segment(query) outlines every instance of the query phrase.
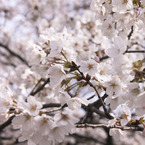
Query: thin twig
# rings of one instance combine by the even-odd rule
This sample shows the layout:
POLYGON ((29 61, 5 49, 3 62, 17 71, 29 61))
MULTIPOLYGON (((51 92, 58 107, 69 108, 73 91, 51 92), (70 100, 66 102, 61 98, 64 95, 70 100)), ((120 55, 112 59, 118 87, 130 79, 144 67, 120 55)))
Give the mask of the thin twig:
POLYGON ((127 37, 128 37, 128 39, 129 41, 134 31, 134 27, 132 26, 131 25, 131 30, 127 37))
POLYGON ((94 128, 103 127, 111 129, 111 128, 115 128, 123 130, 127 130, 138 131, 142 131, 145 129, 142 127, 137 126, 139 127, 125 127, 113 125, 99 124, 90 124, 86 123, 84 124, 76 124, 76 127, 79 128, 85 128, 89 127, 94 128))
POLYGON ((101 61, 102 61, 109 58, 110 57, 106 55, 106 56, 101 57, 100 60, 101 61))
POLYGON ((145 53, 145 50, 128 50, 126 51, 124 52, 126 53, 145 53))
POLYGON ((61 104, 59 103, 51 103, 47 104, 43 104, 43 108, 42 106, 43 110, 45 108, 57 107, 61 107, 61 104))

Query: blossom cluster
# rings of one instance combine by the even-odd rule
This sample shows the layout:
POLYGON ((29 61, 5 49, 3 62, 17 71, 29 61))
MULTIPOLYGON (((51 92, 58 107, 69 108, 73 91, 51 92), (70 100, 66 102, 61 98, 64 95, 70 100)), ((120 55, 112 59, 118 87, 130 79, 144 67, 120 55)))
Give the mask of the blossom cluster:
MULTIPOLYGON (((0 35, 0 47, 5 48, 5 51, 0 51, 2 66, 3 70, 0 72, 0 76, 6 81, 0 80, 0 125, 2 125, 13 116, 12 123, 13 128, 20 130, 19 142, 28 141, 28 145, 54 145, 64 141, 65 137, 80 131, 79 129, 76 130, 77 125, 88 127, 87 124, 100 124, 100 127, 105 127, 109 128, 109 136, 115 136, 115 138, 127 136, 124 130, 128 127, 131 131, 133 127, 135 131, 142 131, 141 138, 145 133, 145 121, 144 117, 145 113, 145 60, 145 44, 144 42, 145 34, 141 32, 145 32, 145 2, 138 0, 104 0, 80 1, 70 0, 61 2, 57 0, 52 1, 48 0, 41 2, 37 0, 28 0, 25 2, 20 3, 21 10, 16 10, 22 15, 27 18, 17 16, 13 18, 12 22, 23 23, 22 27, 28 31, 22 32, 19 30, 13 38, 17 43, 9 44, 12 50, 7 46, 8 43, 2 45, 2 42, 7 42, 6 39, 11 36, 1 25, 2 32, 0 35), (13 56, 8 61, 8 53, 13 56), (23 34, 23 38, 19 38, 19 34, 23 34), (29 12, 25 13, 26 7, 29 12), (13 50, 15 47, 19 50, 13 50), (25 19, 29 20, 29 24, 26 20, 25 19)), ((15 15, 16 11, 13 10, 10 15, 15 15)), ((3 10, 7 3, 3 2, 3 10)), ((10 3, 10 8, 7 9, 13 8, 13 4, 10 3)), ((3 17, 9 22, 9 18, 3 17)), ((17 0, 15 4, 19 4, 17 0)))

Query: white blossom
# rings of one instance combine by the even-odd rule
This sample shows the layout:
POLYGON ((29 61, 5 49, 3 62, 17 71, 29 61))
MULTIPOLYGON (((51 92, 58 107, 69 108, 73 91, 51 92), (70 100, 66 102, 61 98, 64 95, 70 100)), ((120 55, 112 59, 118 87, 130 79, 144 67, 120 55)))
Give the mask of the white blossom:
POLYGON ((86 105, 86 107, 89 103, 87 99, 86 98, 82 98, 74 97, 75 98, 71 98, 67 103, 69 108, 73 110, 74 109, 80 109, 82 104, 86 105))
POLYGON ((111 78, 111 80, 105 83, 106 89, 106 93, 111 96, 112 95, 116 95, 120 93, 122 89, 121 81, 120 78, 114 76, 114 77, 111 78))
POLYGON ((114 38, 113 42, 114 40, 112 48, 107 49, 106 52, 107 55, 114 58, 115 57, 119 57, 119 55, 121 55, 126 51, 127 47, 126 40, 124 40, 120 37, 114 37, 114 38))
POLYGON ((27 103, 23 103, 24 106, 23 106, 25 110, 25 112, 26 112, 32 116, 34 116, 38 115, 41 108, 42 108, 42 104, 36 100, 33 96, 29 96, 27 99, 27 103))
POLYGON ((66 74, 62 66, 62 65, 57 64, 53 66, 49 69, 50 84, 53 86, 57 86, 60 82, 61 84, 61 81, 65 78, 65 74, 66 74))
POLYGON ((109 135, 112 136, 114 144, 126 144, 143 145, 144 139, 138 130, 142 130, 143 136, 145 133, 145 91, 145 57, 144 53, 145 43, 145 7, 145 0, 46 0, 29 0, 25 1, 21 0, 10 1, 6 0, 1 0, 0 9, 0 106, 0 144, 15 144, 16 138, 20 142, 27 141, 27 145, 45 145, 68 144, 96 144, 96 141, 103 143, 107 143, 108 135, 102 126, 109 127, 109 135), (94 129, 86 127, 91 125, 101 126, 94 129), (84 140, 78 140, 78 136, 84 137, 84 140), (131 131, 122 131, 126 129, 131 131), (132 137, 132 131, 134 132, 132 137), (87 136, 89 137, 86 141, 87 136))
POLYGON ((140 93, 137 97, 135 101, 135 104, 136 112, 139 116, 144 115, 145 107, 144 101, 145 99, 145 93, 143 92, 144 93, 140 93))
POLYGON ((131 120, 131 112, 129 108, 130 107, 128 107, 124 105, 122 105, 122 113, 123 119, 121 119, 121 125, 124 126, 131 120))
POLYGON ((0 111, 3 115, 4 113, 5 115, 6 111, 7 113, 10 108, 10 106, 11 108, 13 103, 13 99, 12 96, 13 98, 13 93, 12 92, 8 86, 6 84, 2 83, 1 85, 0 83, 0 111))
POLYGON ((49 56, 50 57, 59 57, 61 53, 63 45, 62 47, 62 43, 60 39, 59 41, 50 41, 50 46, 51 50, 49 56))
POLYGON ((87 61, 81 61, 80 64, 80 70, 85 73, 89 73, 88 74, 93 76, 97 70, 97 65, 98 65, 96 61, 92 59, 91 59, 87 61))
POLYGON ((113 136, 117 139, 119 139, 121 135, 122 137, 123 135, 123 131, 121 129, 113 128, 112 130, 111 128, 109 133, 112 137, 113 136))

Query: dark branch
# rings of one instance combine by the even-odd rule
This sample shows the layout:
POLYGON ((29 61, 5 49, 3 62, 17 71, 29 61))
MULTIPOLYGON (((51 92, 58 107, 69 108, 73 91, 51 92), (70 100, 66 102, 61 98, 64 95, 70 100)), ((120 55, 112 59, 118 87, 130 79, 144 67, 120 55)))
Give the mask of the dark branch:
POLYGON ((109 58, 110 57, 106 55, 106 56, 101 57, 100 60, 101 61, 102 61, 109 58))
POLYGON ((50 78, 47 78, 44 83, 40 86, 34 91, 33 91, 29 94, 33 96, 35 95, 42 90, 44 89, 42 88, 46 87, 44 86, 50 82, 50 78))
POLYGON ((132 26, 131 25, 131 30, 128 36, 127 35, 128 39, 129 41, 134 31, 134 27, 132 26))
POLYGON ((51 103, 47 104, 44 104, 42 108, 46 108, 57 107, 61 107, 61 104, 57 103, 51 103))
POLYGON ((33 93, 37 87, 43 79, 41 79, 43 78, 39 79, 37 83, 31 91, 29 95, 28 96, 32 94, 33 94, 33 93))
POLYGON ((28 65, 27 61, 18 54, 11 50, 10 49, 9 47, 1 43, 0 42, 0 47, 4 48, 6 50, 12 55, 20 60, 28 66, 28 65))
POLYGON ((6 62, 0 60, 0 63, 3 65, 11 66, 16 67, 16 65, 12 63, 6 62))
POLYGON ((76 127, 79 128, 85 128, 89 127, 94 128, 102 127, 112 129, 110 128, 115 128, 123 130, 127 130, 138 131, 142 131, 145 129, 142 127, 137 126, 139 127, 125 127, 113 125, 112 127, 112 125, 98 124, 90 124, 86 123, 84 124, 76 124, 76 127))
POLYGON ((126 53, 145 53, 145 50, 128 50, 126 51, 124 52, 126 53))
POLYGON ((12 119, 16 116, 14 115, 10 117, 6 122, 1 125, 0 126, 0 132, 2 132, 2 130, 12 123, 12 119))

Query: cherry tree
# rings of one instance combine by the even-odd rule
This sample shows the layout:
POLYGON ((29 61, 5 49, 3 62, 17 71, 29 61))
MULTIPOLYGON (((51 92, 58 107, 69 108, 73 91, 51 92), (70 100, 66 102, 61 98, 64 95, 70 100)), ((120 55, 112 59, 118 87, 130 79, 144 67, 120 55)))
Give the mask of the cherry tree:
POLYGON ((42 0, 0 0, 0 76, 0 145, 14 145, 18 144, 31 145, 111 145, 142 145, 144 141, 145 131, 145 60, 145 0, 42 0))

